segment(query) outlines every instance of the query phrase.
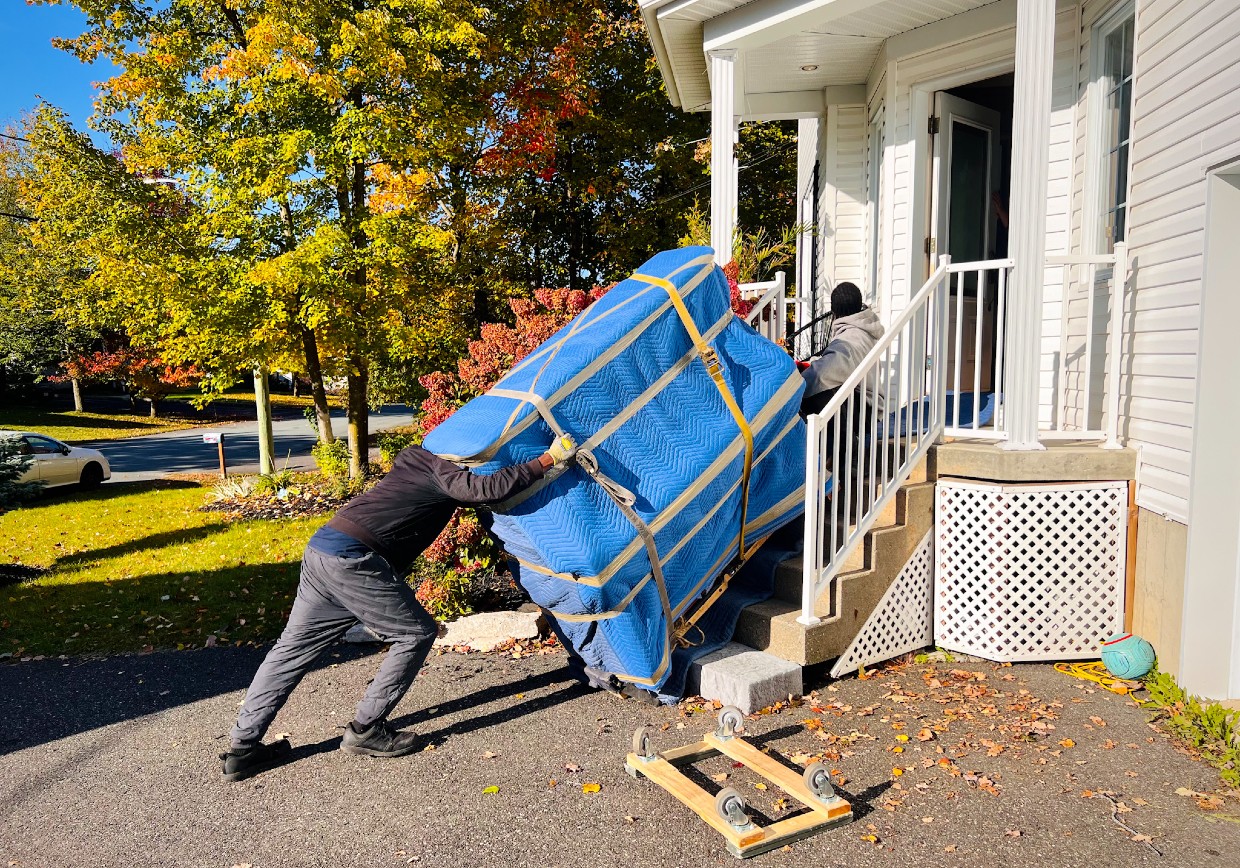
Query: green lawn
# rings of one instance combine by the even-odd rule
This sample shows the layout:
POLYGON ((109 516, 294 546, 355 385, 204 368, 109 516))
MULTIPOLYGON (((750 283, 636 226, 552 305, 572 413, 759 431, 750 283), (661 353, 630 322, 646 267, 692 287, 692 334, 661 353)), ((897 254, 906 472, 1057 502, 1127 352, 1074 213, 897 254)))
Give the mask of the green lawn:
POLYGON ((295 591, 302 547, 326 517, 288 521, 225 522, 218 514, 199 512, 208 490, 193 483, 160 482, 106 486, 94 492, 47 495, 0 517, 0 562, 50 568, 50 572, 31 582, 0 588, 0 652, 21 656, 139 651, 149 647, 200 647, 213 635, 220 644, 268 641, 280 633, 295 591))
POLYGON ((118 439, 187 428, 211 423, 177 418, 151 418, 146 415, 119 415, 69 411, 55 411, 34 407, 0 407, 0 429, 36 431, 67 442, 118 439))

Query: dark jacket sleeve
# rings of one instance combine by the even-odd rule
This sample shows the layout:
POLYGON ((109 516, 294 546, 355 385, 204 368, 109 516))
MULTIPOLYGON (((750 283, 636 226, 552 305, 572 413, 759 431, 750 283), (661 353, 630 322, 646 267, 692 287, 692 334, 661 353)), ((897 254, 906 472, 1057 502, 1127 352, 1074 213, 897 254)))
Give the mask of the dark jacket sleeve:
POLYGON ((476 474, 467 469, 463 469, 450 462, 428 453, 431 460, 431 474, 435 483, 447 497, 464 506, 499 503, 518 493, 542 477, 545 472, 539 460, 535 459, 526 463, 503 468, 491 475, 476 474))

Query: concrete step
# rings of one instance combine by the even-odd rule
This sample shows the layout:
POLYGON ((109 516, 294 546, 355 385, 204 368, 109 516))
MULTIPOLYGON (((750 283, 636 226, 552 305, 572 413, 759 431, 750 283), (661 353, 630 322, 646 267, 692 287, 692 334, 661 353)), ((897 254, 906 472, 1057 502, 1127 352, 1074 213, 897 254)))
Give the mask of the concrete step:
POLYGON ((931 481, 904 485, 898 495, 898 524, 872 531, 867 535, 865 567, 841 574, 835 583, 836 599, 819 599, 815 613, 822 621, 808 628, 796 620, 800 613, 799 571, 789 564, 777 579, 778 596, 741 611, 734 637, 735 641, 803 666, 819 663, 841 656, 933 523, 934 485, 931 481), (790 575, 796 575, 795 586, 790 575))
MULTIPOLYGON (((870 564, 872 559, 873 533, 884 528, 893 527, 903 523, 907 508, 908 492, 908 483, 896 492, 896 496, 884 507, 870 533, 845 561, 841 572, 848 573, 863 570, 870 564)), ((775 579, 775 597, 800 604, 803 579, 803 558, 797 557, 783 562, 778 569, 775 579)), ((845 530, 841 524, 837 533, 843 534, 845 530)), ((850 524, 849 529, 856 526, 850 524)))

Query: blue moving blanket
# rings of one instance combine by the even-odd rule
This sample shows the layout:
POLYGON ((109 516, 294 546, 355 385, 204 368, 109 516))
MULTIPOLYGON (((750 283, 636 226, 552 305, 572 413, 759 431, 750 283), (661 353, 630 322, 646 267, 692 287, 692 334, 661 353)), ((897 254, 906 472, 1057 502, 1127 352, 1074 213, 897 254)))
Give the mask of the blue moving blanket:
POLYGON ((671 284, 699 333, 718 356, 722 379, 751 429, 754 443, 745 538, 750 547, 803 511, 805 428, 797 412, 804 384, 790 357, 731 313, 727 281, 708 248, 693 247, 657 254, 522 361, 487 394, 474 399, 428 435, 424 448, 483 473, 538 457, 558 430, 573 435, 581 446, 577 460, 496 509, 493 529, 514 561, 514 574, 536 603, 551 611, 585 664, 656 691, 668 679, 672 650, 668 627, 700 598, 738 555, 746 440, 672 301, 671 284), (667 597, 663 597, 650 555, 650 542, 657 552, 667 597))

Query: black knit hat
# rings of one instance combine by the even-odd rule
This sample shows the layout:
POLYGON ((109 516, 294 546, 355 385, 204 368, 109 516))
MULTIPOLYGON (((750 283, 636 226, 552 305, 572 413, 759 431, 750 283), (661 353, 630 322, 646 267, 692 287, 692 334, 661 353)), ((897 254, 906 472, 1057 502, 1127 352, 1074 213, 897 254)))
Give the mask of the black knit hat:
POLYGON ((864 307, 861 293, 858 287, 850 282, 841 282, 834 287, 831 296, 831 312, 835 318, 848 317, 860 312, 864 307))

